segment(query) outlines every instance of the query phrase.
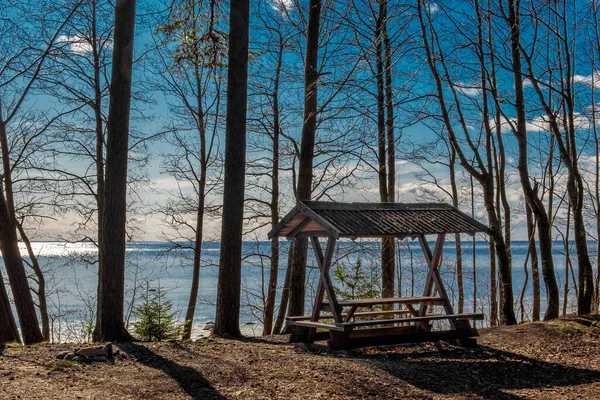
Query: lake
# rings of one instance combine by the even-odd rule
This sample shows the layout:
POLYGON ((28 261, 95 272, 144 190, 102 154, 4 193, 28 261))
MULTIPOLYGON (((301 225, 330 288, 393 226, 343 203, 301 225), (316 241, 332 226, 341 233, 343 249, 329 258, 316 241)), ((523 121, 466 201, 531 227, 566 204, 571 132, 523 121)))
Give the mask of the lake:
MULTIPOLYGON (((96 255, 95 247, 88 243, 34 242, 34 248, 47 277, 49 307, 55 341, 81 341, 90 322, 94 320, 97 277, 97 265, 93 263, 96 255)), ((177 316, 183 321, 183 311, 187 306, 191 281, 191 263, 192 251, 182 243, 174 249, 171 244, 158 242, 137 242, 127 244, 126 293, 126 316, 130 322, 135 319, 134 306, 140 304, 146 294, 160 290, 166 299, 171 301, 177 316)), ((268 283, 269 258, 260 255, 269 255, 270 243, 266 242, 244 242, 243 249, 245 255, 242 274, 242 310, 240 320, 242 332, 248 336, 262 333, 261 315, 263 287, 268 283)), ((379 243, 370 239, 355 243, 339 240, 334 267, 340 273, 333 281, 346 293, 352 289, 340 283, 341 276, 359 276, 362 283, 379 284, 378 252, 379 243), (361 273, 357 275, 355 267, 359 258, 361 273)), ((208 332, 202 329, 207 322, 214 321, 220 244, 215 242, 203 244, 199 298, 194 323, 193 337, 205 336, 208 332)), ((426 269, 418 242, 399 242, 397 253, 401 261, 398 286, 401 286, 401 295, 421 295, 426 269)), ((487 242, 479 240, 475 244, 477 296, 477 312, 489 313, 489 248, 487 242)), ((524 266, 528 242, 515 240, 512 245, 513 281, 516 311, 520 320, 519 298, 525 279, 524 266)), ((472 240, 464 238, 463 243, 463 270, 465 286, 465 312, 473 311, 473 301, 472 240)), ((443 263, 441 271, 450 296, 456 301, 455 248, 454 241, 445 243, 443 263)), ((556 243, 553 251, 558 283, 562 294, 565 277, 565 257, 563 243, 556 243)), ((307 274, 307 310, 311 305, 317 275, 312 255, 309 251, 309 270, 307 274)), ((279 284, 281 289, 287 263, 288 241, 281 241, 279 284)), ((531 278, 529 278, 524 301, 525 320, 531 312, 531 278)), ((570 289, 568 312, 574 310, 575 302, 574 290, 570 289)), ((590 251, 595 259, 596 245, 590 242, 590 251)), ((571 245, 571 258, 576 268, 573 242, 571 245)), ((544 300, 544 289, 542 281, 542 303, 544 300)), ((3 276, 6 282, 6 274, 3 269, 3 276)))

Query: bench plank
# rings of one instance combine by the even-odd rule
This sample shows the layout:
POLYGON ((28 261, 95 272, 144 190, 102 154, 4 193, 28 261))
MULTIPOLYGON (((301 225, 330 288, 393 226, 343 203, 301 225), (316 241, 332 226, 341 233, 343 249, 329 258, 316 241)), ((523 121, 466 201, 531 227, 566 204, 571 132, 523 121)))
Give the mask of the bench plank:
MULTIPOLYGON (((342 300, 338 301, 338 304, 342 306, 351 306, 366 307, 374 305, 393 304, 442 304, 446 301, 443 297, 423 296, 419 297, 410 297, 388 298, 364 299, 342 300)), ((327 303, 322 304, 327 307, 330 305, 327 303)))
POLYGON ((336 324, 337 326, 350 327, 355 327, 390 324, 402 322, 414 322, 436 320, 446 320, 444 319, 453 320, 484 320, 484 315, 480 313, 472 313, 470 314, 435 315, 431 315, 396 319, 376 320, 367 320, 363 321, 347 322, 336 324))
MULTIPOLYGON (((382 311, 357 312, 352 315, 352 318, 381 316, 396 315, 410 314, 410 310, 386 310, 382 311)), ((311 319, 311 316, 305 315, 306 316, 301 316, 287 317, 286 320, 289 321, 306 321, 311 319)), ((331 315, 319 315, 319 320, 324 319, 332 319, 335 318, 331 315)), ((348 313, 344 313, 341 317, 347 317, 348 313)))
POLYGON ((318 328, 330 330, 340 331, 344 331, 351 330, 353 327, 347 327, 335 325, 309 321, 299 321, 287 320, 288 325, 305 327, 312 328, 318 328))

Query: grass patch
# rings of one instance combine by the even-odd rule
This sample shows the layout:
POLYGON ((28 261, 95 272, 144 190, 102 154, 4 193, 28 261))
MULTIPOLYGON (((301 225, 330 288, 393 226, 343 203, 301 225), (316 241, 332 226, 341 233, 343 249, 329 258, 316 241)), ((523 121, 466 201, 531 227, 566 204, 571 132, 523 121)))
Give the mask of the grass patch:
POLYGON ((78 362, 72 361, 63 360, 51 366, 48 370, 48 372, 53 372, 65 370, 65 369, 73 367, 78 364, 76 363, 78 362))

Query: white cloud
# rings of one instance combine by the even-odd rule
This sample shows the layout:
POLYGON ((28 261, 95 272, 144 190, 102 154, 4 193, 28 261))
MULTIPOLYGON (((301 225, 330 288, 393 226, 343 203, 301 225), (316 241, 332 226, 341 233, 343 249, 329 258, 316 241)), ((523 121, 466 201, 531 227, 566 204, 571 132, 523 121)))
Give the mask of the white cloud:
POLYGON ((577 74, 573 76, 573 82, 576 83, 580 83, 590 87, 600 88, 600 71, 597 71, 590 75, 577 75, 577 74))
MULTIPOLYGON (((89 39, 80 35, 69 36, 67 35, 60 35, 57 39, 58 43, 68 44, 71 52, 75 54, 82 55, 88 54, 92 53, 93 49, 89 39)), ((108 48, 112 48, 112 43, 108 43, 108 48)))
POLYGON ((271 0, 272 2, 272 8, 279 13, 282 14, 285 12, 289 12, 291 8, 292 8, 294 4, 294 0, 271 0))

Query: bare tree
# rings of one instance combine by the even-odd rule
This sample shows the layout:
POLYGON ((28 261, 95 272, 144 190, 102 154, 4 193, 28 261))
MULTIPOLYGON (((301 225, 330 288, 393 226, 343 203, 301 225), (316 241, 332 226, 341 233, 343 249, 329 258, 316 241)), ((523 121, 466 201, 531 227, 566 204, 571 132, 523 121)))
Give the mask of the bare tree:
POLYGON ((241 281, 241 274, 244 197, 244 182, 246 163, 246 123, 248 68, 249 0, 232 0, 230 4, 227 97, 226 135, 222 227, 216 314, 214 333, 219 336, 240 336, 239 321, 241 281))
POLYGON ((136 0, 118 0, 115 5, 115 28, 107 135, 104 207, 102 223, 103 235, 100 247, 102 261, 99 267, 99 277, 98 320, 94 336, 97 341, 130 340, 131 338, 125 327, 123 317, 124 307, 125 235, 127 201, 126 197, 127 185, 127 160, 129 148, 129 129, 135 16, 136 0))
POLYGON ((173 151, 164 154, 163 170, 177 181, 178 189, 170 193, 169 200, 158 210, 165 215, 164 221, 172 233, 164 233, 163 237, 177 248, 181 247, 180 240, 186 241, 193 251, 192 268, 192 280, 188 305, 186 309, 183 339, 190 339, 199 290, 203 240, 205 235, 204 224, 206 218, 216 214, 218 207, 212 204, 208 198, 220 182, 220 165, 217 134, 220 126, 221 110, 221 91, 226 42, 226 34, 217 28, 220 18, 217 0, 210 1, 207 6, 195 0, 187 0, 171 5, 166 21, 159 22, 156 54, 158 58, 150 73, 155 77, 156 86, 167 98, 171 112, 176 116, 165 129, 166 141, 173 146, 173 151), (193 189, 191 193, 184 188, 189 184, 193 189))
MULTIPOLYGON (((514 313, 512 279, 509 254, 502 231, 501 223, 498 218, 495 202, 495 191, 492 156, 492 143, 493 137, 490 125, 490 116, 485 64, 482 48, 484 44, 481 24, 478 24, 477 39, 472 44, 478 51, 480 86, 482 95, 484 140, 482 144, 486 150, 485 159, 480 155, 479 150, 468 129, 462 107, 458 97, 456 85, 451 79, 442 48, 435 30, 432 25, 430 13, 423 1, 418 1, 418 13, 424 49, 428 65, 435 81, 436 93, 446 130, 463 168, 477 180, 482 187, 484 201, 489 223, 493 231, 493 240, 498 263, 501 293, 500 299, 501 321, 509 325, 517 323, 514 313), (467 156, 455 132, 455 126, 451 119, 444 89, 443 78, 448 82, 453 105, 456 109, 460 130, 464 136, 465 146, 473 155, 473 162, 467 156), (433 54, 431 42, 437 47, 437 53, 433 54)), ((476 1, 475 8, 479 9, 476 1)))

